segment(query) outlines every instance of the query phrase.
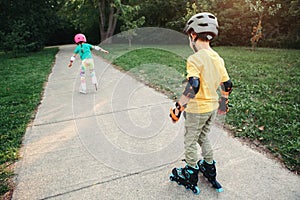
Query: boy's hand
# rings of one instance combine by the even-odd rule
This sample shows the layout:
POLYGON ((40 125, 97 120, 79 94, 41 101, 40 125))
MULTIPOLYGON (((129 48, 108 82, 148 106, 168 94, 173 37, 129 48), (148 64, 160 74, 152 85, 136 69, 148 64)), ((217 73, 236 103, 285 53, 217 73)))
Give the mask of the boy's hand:
POLYGON ((179 119, 183 110, 184 110, 184 107, 182 106, 177 102, 176 101, 175 107, 173 110, 171 107, 170 112, 170 114, 169 115, 173 122, 174 123, 176 123, 179 119))

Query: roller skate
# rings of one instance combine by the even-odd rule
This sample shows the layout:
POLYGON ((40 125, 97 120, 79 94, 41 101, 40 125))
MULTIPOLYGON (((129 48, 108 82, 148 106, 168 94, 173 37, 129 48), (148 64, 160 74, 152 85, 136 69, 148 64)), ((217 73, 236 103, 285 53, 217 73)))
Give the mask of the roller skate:
POLYGON ((178 185, 182 185, 185 186, 186 189, 190 189, 194 192, 193 193, 198 195, 200 192, 200 190, 198 186, 197 185, 198 179, 198 175, 199 169, 197 165, 197 169, 186 165, 186 167, 184 168, 174 168, 170 176, 170 181, 176 181, 178 185))
POLYGON ((81 78, 81 83, 79 88, 79 92, 82 94, 86 94, 87 93, 87 89, 86 85, 85 78, 83 75, 81 78))
POLYGON ((215 164, 216 163, 214 160, 212 164, 208 164, 205 160, 199 160, 197 164, 199 168, 200 172, 204 173, 203 174, 216 190, 218 192, 222 192, 224 191, 221 185, 216 179, 216 174, 217 176, 215 164))
POLYGON ((95 87, 96 92, 98 89, 98 83, 94 70, 91 74, 92 79, 92 83, 95 87))
POLYGON ((78 91, 82 94, 86 94, 88 93, 84 90, 81 89, 78 91))

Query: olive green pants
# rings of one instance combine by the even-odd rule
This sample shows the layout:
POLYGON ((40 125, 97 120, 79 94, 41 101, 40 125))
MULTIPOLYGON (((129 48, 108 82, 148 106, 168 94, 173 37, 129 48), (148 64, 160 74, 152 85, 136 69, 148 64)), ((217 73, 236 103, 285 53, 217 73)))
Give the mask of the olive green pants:
POLYGON ((211 112, 198 114, 190 113, 185 113, 185 132, 184 139, 185 153, 185 157, 187 164, 191 166, 195 166, 199 158, 198 159, 197 148, 197 143, 199 144, 202 150, 202 155, 205 161, 209 162, 213 162, 213 150, 211 146, 211 144, 208 138, 209 133, 214 120, 216 117, 217 110, 211 112))

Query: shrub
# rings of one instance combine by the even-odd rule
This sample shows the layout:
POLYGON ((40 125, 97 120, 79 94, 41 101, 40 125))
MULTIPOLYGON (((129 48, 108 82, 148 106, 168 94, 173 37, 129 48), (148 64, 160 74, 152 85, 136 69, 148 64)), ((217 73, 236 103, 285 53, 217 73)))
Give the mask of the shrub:
POLYGON ((11 28, 11 32, 9 33, 5 36, 3 32, 1 35, 2 41, 2 49, 6 52, 11 52, 16 56, 17 56, 23 53, 32 52, 37 51, 42 49, 44 45, 42 40, 39 34, 37 27, 33 25, 29 26, 28 26, 24 20, 17 20, 12 23, 11 28))

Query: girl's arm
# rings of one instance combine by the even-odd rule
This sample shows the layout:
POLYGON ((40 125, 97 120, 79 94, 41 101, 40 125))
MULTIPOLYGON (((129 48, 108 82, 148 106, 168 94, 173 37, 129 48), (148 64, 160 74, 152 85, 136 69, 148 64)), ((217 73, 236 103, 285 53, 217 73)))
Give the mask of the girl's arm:
POLYGON ((68 67, 72 67, 73 62, 76 58, 76 55, 78 54, 73 54, 70 59, 70 61, 68 67))
POLYGON ((98 46, 93 46, 93 50, 94 49, 98 51, 100 50, 102 52, 107 54, 110 53, 106 50, 105 50, 98 46))

